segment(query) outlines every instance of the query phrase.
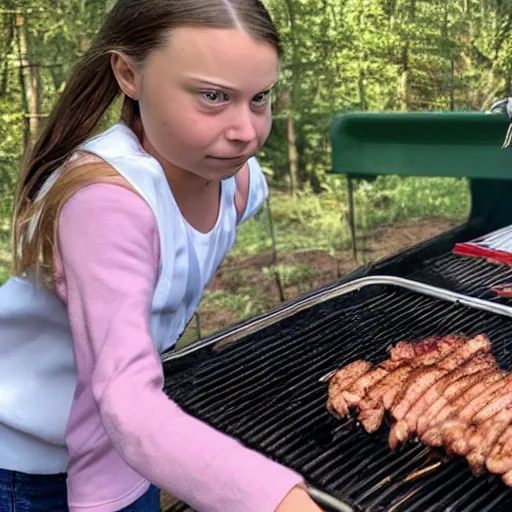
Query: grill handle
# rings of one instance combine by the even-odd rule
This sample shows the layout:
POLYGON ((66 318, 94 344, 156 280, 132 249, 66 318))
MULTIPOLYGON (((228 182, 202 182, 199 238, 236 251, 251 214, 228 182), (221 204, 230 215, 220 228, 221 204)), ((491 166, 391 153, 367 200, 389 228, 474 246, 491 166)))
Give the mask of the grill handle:
POLYGON ((327 512, 355 512, 354 508, 342 501, 308 484, 307 489, 308 493, 313 500, 321 507, 327 512))

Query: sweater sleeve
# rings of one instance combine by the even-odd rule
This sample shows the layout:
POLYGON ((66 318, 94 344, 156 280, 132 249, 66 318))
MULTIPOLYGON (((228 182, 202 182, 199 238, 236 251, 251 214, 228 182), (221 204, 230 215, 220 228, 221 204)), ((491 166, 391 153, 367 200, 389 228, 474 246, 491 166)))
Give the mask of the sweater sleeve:
POLYGON ((148 205, 133 192, 112 184, 96 184, 86 187, 73 195, 65 204, 61 212, 58 229, 59 251, 59 289, 67 304, 74 341, 80 385, 90 385, 106 432, 115 449, 131 468, 160 488, 173 494, 198 510, 216 512, 272 512, 293 486, 302 483, 301 476, 254 451, 184 412, 163 392, 164 378, 162 364, 151 337, 149 320, 153 293, 158 274, 159 252, 158 234, 155 219, 148 205))

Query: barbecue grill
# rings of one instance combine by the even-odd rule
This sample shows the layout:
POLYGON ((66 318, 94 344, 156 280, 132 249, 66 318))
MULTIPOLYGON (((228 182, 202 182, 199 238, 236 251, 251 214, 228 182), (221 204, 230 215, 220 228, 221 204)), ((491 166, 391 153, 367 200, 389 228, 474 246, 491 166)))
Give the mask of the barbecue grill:
MULTIPOLYGON (((327 385, 323 376, 360 358, 376 363, 387 358, 387 347, 403 340, 414 341, 433 335, 463 334, 471 336, 484 332, 491 341, 493 353, 502 367, 512 371, 512 316, 511 299, 496 297, 489 287, 512 282, 512 269, 450 254, 454 244, 512 223, 512 210, 508 207, 506 195, 512 188, 506 169, 512 155, 499 150, 508 124, 505 116, 480 114, 386 114, 341 116, 333 125, 334 171, 349 174, 353 180, 384 173, 469 176, 471 180, 472 206, 470 219, 462 226, 383 261, 364 267, 337 283, 275 309, 269 313, 164 356, 165 390, 184 410, 281 463, 300 472, 307 479, 311 496, 327 511, 422 511, 503 511, 512 510, 512 490, 491 474, 473 477, 466 460, 451 458, 413 441, 392 452, 388 445, 388 426, 370 435, 351 420, 339 421, 326 411, 327 385), (437 158, 430 157, 430 167, 426 159, 430 151, 437 151, 437 158)), ((169 509, 173 512, 191 511, 182 502, 169 509)))

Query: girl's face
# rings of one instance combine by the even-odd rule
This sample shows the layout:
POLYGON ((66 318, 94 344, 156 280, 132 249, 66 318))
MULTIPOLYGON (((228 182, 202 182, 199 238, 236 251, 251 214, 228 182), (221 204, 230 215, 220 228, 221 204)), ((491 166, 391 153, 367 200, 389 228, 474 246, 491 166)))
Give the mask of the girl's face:
POLYGON ((270 91, 278 76, 278 54, 271 44, 255 40, 242 30, 185 27, 174 30, 166 46, 162 49, 152 52, 135 81, 144 132, 144 145, 149 152, 164 162, 164 167, 183 170, 208 180, 220 180, 234 175, 263 145, 271 130, 271 104, 270 91))

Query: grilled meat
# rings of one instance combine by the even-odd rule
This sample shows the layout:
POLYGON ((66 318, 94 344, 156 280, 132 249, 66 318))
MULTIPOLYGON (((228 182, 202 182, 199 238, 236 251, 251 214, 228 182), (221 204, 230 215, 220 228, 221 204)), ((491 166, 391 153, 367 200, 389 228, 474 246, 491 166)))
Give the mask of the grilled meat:
POLYGON ((512 375, 500 369, 490 351, 490 342, 484 334, 470 339, 455 335, 442 338, 430 337, 416 343, 402 341, 389 349, 390 358, 374 367, 363 365, 364 361, 353 363, 335 374, 329 387, 328 409, 339 417, 348 415, 350 409, 355 413, 363 427, 370 433, 380 428, 386 411, 395 422, 390 431, 389 444, 393 449, 417 432, 420 441, 431 446, 443 446, 447 452, 465 456, 474 474, 480 474, 486 469, 492 473, 500 474, 507 485, 512 486, 512 375))
POLYGON ((379 429, 384 416, 385 410, 389 410, 394 401, 397 394, 412 371, 412 367, 408 365, 404 365, 386 376, 373 387, 368 393, 366 397, 359 402, 359 413, 358 418, 361 423, 367 432, 372 433, 379 429))
POLYGON ((328 399, 327 408, 333 415, 339 418, 346 417, 349 413, 349 408, 342 394, 344 390, 348 389, 358 378, 370 371, 372 365, 365 361, 356 361, 337 371, 331 379, 329 385, 328 399))
POLYGON ((419 354, 409 361, 413 367, 422 367, 431 365, 443 358, 447 356, 466 343, 467 338, 457 335, 452 335, 440 339, 440 340, 435 343, 431 342, 424 346, 422 348, 419 354))
POLYGON ((455 418, 443 424, 443 428, 442 432, 443 438, 443 445, 450 452, 460 455, 466 455, 467 451, 467 444, 465 438, 465 434, 466 430, 469 426, 469 422, 477 427, 487 417, 480 414, 493 399, 502 393, 510 383, 510 378, 507 376, 492 385, 486 390, 472 400, 458 412, 455 418))
POLYGON ((422 414, 428 410, 429 406, 436 402, 453 383, 458 382, 463 378, 482 371, 487 368, 496 368, 495 360, 489 353, 479 354, 452 371, 447 373, 439 378, 410 408, 405 417, 397 422, 390 433, 390 445, 395 448, 398 443, 405 441, 418 430, 418 421, 422 414))
POLYGON ((405 359, 413 359, 413 358, 421 355, 426 352, 430 352, 436 348, 442 338, 432 336, 415 343, 411 343, 403 340, 393 347, 389 347, 390 361, 397 361, 405 359))
POLYGON ((499 474, 503 474, 512 470, 512 425, 508 425, 504 431, 500 436, 491 450, 489 455, 486 459, 485 465, 487 470, 492 473, 499 474))
POLYGON ((442 446, 442 430, 445 422, 456 416, 461 410, 476 398, 477 398, 495 383, 499 383, 505 376, 504 372, 492 373, 468 387, 463 393, 451 402, 447 404, 437 413, 435 417, 431 418, 428 427, 420 437, 422 442, 431 446, 442 446))
POLYGON ((507 428, 512 421, 512 408, 507 406, 494 416, 490 417, 482 423, 476 428, 471 427, 467 430, 466 435, 467 451, 466 458, 471 467, 473 473, 478 475, 482 474, 485 468, 485 462, 491 451, 494 445, 507 428))
POLYGON ((357 407, 361 399, 365 396, 367 391, 374 385, 387 375, 389 374, 389 370, 381 366, 377 366, 363 376, 350 386, 350 388, 342 393, 345 400, 349 407, 357 407))
POLYGON ((428 338, 414 345, 406 342, 400 342, 395 348, 389 349, 392 359, 383 362, 372 372, 367 373, 361 380, 355 382, 348 391, 344 393, 344 400, 359 411, 358 418, 365 429, 370 433, 376 431, 381 425, 385 410, 389 410, 410 375, 419 368, 430 366, 444 357, 462 346, 464 342, 464 338, 460 336, 450 336, 442 339, 436 337, 428 338))
POLYGON ((408 380, 406 384, 406 388, 401 399, 391 407, 391 414, 394 419, 398 420, 390 432, 389 439, 389 443, 392 449, 397 447, 399 443, 406 441, 409 437, 410 433, 416 430, 416 423, 417 413, 411 415, 410 419, 413 424, 412 429, 409 423, 405 418, 407 413, 421 400, 422 396, 426 392, 440 380, 451 372, 455 370, 476 354, 480 352, 486 352, 490 350, 490 345, 488 339, 484 336, 478 336, 458 347, 445 357, 438 360, 435 365, 416 371, 408 380))
POLYGON ((488 339, 484 336, 478 336, 458 347, 444 358, 440 358, 432 368, 427 368, 419 370, 406 384, 407 387, 400 401, 392 406, 391 413, 394 418, 398 420, 402 419, 409 410, 425 391, 442 377, 455 369, 479 352, 486 352, 490 350, 490 345, 488 339))
POLYGON ((495 360, 489 352, 482 354, 478 354, 462 365, 438 380, 410 409, 405 416, 404 420, 407 422, 410 432, 417 432, 418 420, 439 398, 443 397, 445 393, 453 383, 460 382, 462 378, 470 376, 490 368, 497 368, 495 360))
POLYGON ((509 471, 503 475, 502 479, 505 484, 510 487, 512 487, 512 470, 509 471))
POLYGON ((471 387, 489 376, 491 372, 495 375, 494 371, 495 364, 493 364, 491 369, 483 369, 474 374, 464 376, 448 385, 436 400, 429 406, 421 412, 417 422, 417 432, 420 437, 428 429, 433 419, 435 421, 438 414, 442 411, 445 406, 452 403, 464 394, 471 387))

